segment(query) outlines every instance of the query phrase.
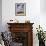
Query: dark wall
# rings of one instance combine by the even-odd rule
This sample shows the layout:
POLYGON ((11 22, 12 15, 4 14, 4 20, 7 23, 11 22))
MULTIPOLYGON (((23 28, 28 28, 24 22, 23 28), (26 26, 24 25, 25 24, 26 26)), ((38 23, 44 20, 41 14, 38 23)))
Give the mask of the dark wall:
POLYGON ((2 0, 0 0, 0 32, 2 28, 2 0))

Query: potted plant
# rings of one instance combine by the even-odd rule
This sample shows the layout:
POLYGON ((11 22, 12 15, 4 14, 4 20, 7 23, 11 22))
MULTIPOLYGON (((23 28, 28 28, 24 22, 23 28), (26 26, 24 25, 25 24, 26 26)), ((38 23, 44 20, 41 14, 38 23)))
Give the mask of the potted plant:
POLYGON ((37 33, 36 36, 38 36, 39 44, 39 46, 45 46, 45 37, 42 27, 41 28, 39 24, 39 28, 35 28, 37 29, 37 33))

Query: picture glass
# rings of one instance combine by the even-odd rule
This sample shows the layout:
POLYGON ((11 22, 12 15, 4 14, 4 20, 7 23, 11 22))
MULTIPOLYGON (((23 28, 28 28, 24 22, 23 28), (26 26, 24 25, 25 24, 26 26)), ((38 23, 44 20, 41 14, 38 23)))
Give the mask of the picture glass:
POLYGON ((16 14, 15 12, 16 16, 25 16, 26 14, 26 3, 16 3, 15 6, 15 10, 16 14))

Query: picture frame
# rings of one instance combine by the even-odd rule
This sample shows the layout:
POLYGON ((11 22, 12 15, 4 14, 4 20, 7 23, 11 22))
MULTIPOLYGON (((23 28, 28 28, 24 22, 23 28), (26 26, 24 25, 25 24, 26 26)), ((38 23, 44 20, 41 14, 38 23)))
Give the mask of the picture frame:
POLYGON ((16 3, 15 6, 15 15, 18 16, 26 16, 26 3, 16 3))

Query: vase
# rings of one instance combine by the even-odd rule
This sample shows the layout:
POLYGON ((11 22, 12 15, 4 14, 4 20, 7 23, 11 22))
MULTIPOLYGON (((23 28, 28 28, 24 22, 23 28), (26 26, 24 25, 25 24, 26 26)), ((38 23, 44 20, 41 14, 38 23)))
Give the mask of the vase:
POLYGON ((39 46, 45 46, 45 41, 41 40, 39 40, 39 46))

